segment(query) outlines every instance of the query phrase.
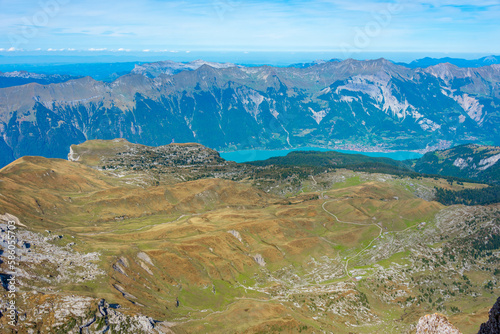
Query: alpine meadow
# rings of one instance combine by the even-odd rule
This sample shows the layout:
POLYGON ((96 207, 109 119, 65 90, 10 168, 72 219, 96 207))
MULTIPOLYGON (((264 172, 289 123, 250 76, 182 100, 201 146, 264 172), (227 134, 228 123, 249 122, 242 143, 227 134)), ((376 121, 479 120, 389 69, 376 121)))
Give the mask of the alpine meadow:
POLYGON ((427 1, 383 0, 270 0, 150 0, 138 1, 0 0, 0 333, 167 334, 173 333, 500 334, 500 47, 500 3, 496 0, 431 0, 427 1))

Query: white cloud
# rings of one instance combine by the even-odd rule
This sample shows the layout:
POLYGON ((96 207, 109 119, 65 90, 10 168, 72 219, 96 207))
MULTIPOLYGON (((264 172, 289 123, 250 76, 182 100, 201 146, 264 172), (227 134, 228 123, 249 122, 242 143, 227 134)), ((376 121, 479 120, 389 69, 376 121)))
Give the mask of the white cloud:
POLYGON ((99 51, 105 51, 108 49, 106 48, 89 48, 88 51, 96 52, 99 51))
POLYGON ((9 48, 7 51, 9 52, 13 52, 17 50, 13 47, 9 48))

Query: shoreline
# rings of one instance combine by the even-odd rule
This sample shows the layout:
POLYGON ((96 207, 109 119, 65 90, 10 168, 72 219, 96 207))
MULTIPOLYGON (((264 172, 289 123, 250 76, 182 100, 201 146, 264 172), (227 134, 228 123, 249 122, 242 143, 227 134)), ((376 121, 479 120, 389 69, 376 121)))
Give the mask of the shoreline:
POLYGON ((227 151, 225 150, 223 151, 215 149, 218 153, 224 154, 240 152, 253 151, 273 152, 278 151, 294 151, 304 149, 312 148, 319 149, 327 151, 336 151, 340 150, 345 151, 359 152, 370 153, 392 153, 407 152, 411 153, 424 154, 431 151, 434 151, 434 149, 405 150, 396 150, 388 149, 373 147, 355 147, 351 146, 347 147, 343 146, 330 147, 318 146, 303 146, 301 147, 278 148, 276 149, 254 148, 244 149, 239 149, 227 151))
POLYGON ((360 154, 375 157, 389 158, 394 160, 401 161, 421 158, 420 157, 424 155, 418 152, 410 151, 398 151, 378 148, 376 151, 373 147, 357 147, 347 146, 332 148, 328 148, 316 146, 306 146, 301 147, 271 150, 250 149, 231 151, 219 152, 220 156, 226 160, 242 163, 252 161, 264 160, 275 157, 285 156, 292 152, 301 151, 311 151, 324 152, 333 151, 345 154, 360 154))

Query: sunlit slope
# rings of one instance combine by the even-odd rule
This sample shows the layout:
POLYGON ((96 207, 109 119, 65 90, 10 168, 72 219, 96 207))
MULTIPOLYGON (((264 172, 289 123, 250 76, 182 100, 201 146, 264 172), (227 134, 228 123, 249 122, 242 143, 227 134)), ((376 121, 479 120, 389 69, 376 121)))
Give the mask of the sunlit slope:
MULTIPOLYGON (((479 253, 475 259, 467 257, 468 247, 493 232, 498 213, 495 208, 445 207, 431 200, 434 185, 447 184, 443 180, 398 178, 388 175, 359 173, 344 170, 318 175, 303 187, 307 190, 286 198, 274 196, 245 184, 222 179, 208 178, 172 184, 138 185, 130 179, 87 167, 81 163, 50 159, 26 157, 0 170, 0 211, 16 215, 31 232, 46 236, 48 229, 64 237, 47 242, 64 247, 73 242, 72 248, 82 254, 101 254, 93 259, 95 279, 84 273, 82 279, 54 280, 44 264, 26 265, 32 276, 22 278, 26 285, 50 295, 77 294, 120 304, 125 312, 145 315, 167 322, 172 331, 181 333, 280 332, 316 332, 324 330, 340 333, 402 333, 410 330, 421 315, 434 311, 446 312, 461 329, 473 329, 486 320, 473 314, 485 315, 498 289, 484 287, 499 266, 494 254, 479 253), (323 190, 318 181, 329 180, 334 185, 323 190), (43 275, 47 280, 36 281, 37 275, 43 275), (175 307, 176 297, 181 306, 175 307)), ((62 270, 54 264, 53 271, 62 270)))

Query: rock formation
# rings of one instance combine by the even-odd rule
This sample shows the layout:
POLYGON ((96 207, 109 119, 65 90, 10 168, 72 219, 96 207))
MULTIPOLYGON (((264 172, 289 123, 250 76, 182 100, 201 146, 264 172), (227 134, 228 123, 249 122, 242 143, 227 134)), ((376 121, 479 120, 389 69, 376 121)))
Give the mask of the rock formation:
POLYGON ((489 313, 489 318, 487 322, 482 324, 478 333, 479 334, 493 334, 500 333, 500 297, 499 297, 489 313))
POLYGON ((453 325, 449 322, 446 316, 438 313, 433 314, 429 314, 421 317, 418 323, 417 328, 416 334, 461 334, 461 332, 453 325))

